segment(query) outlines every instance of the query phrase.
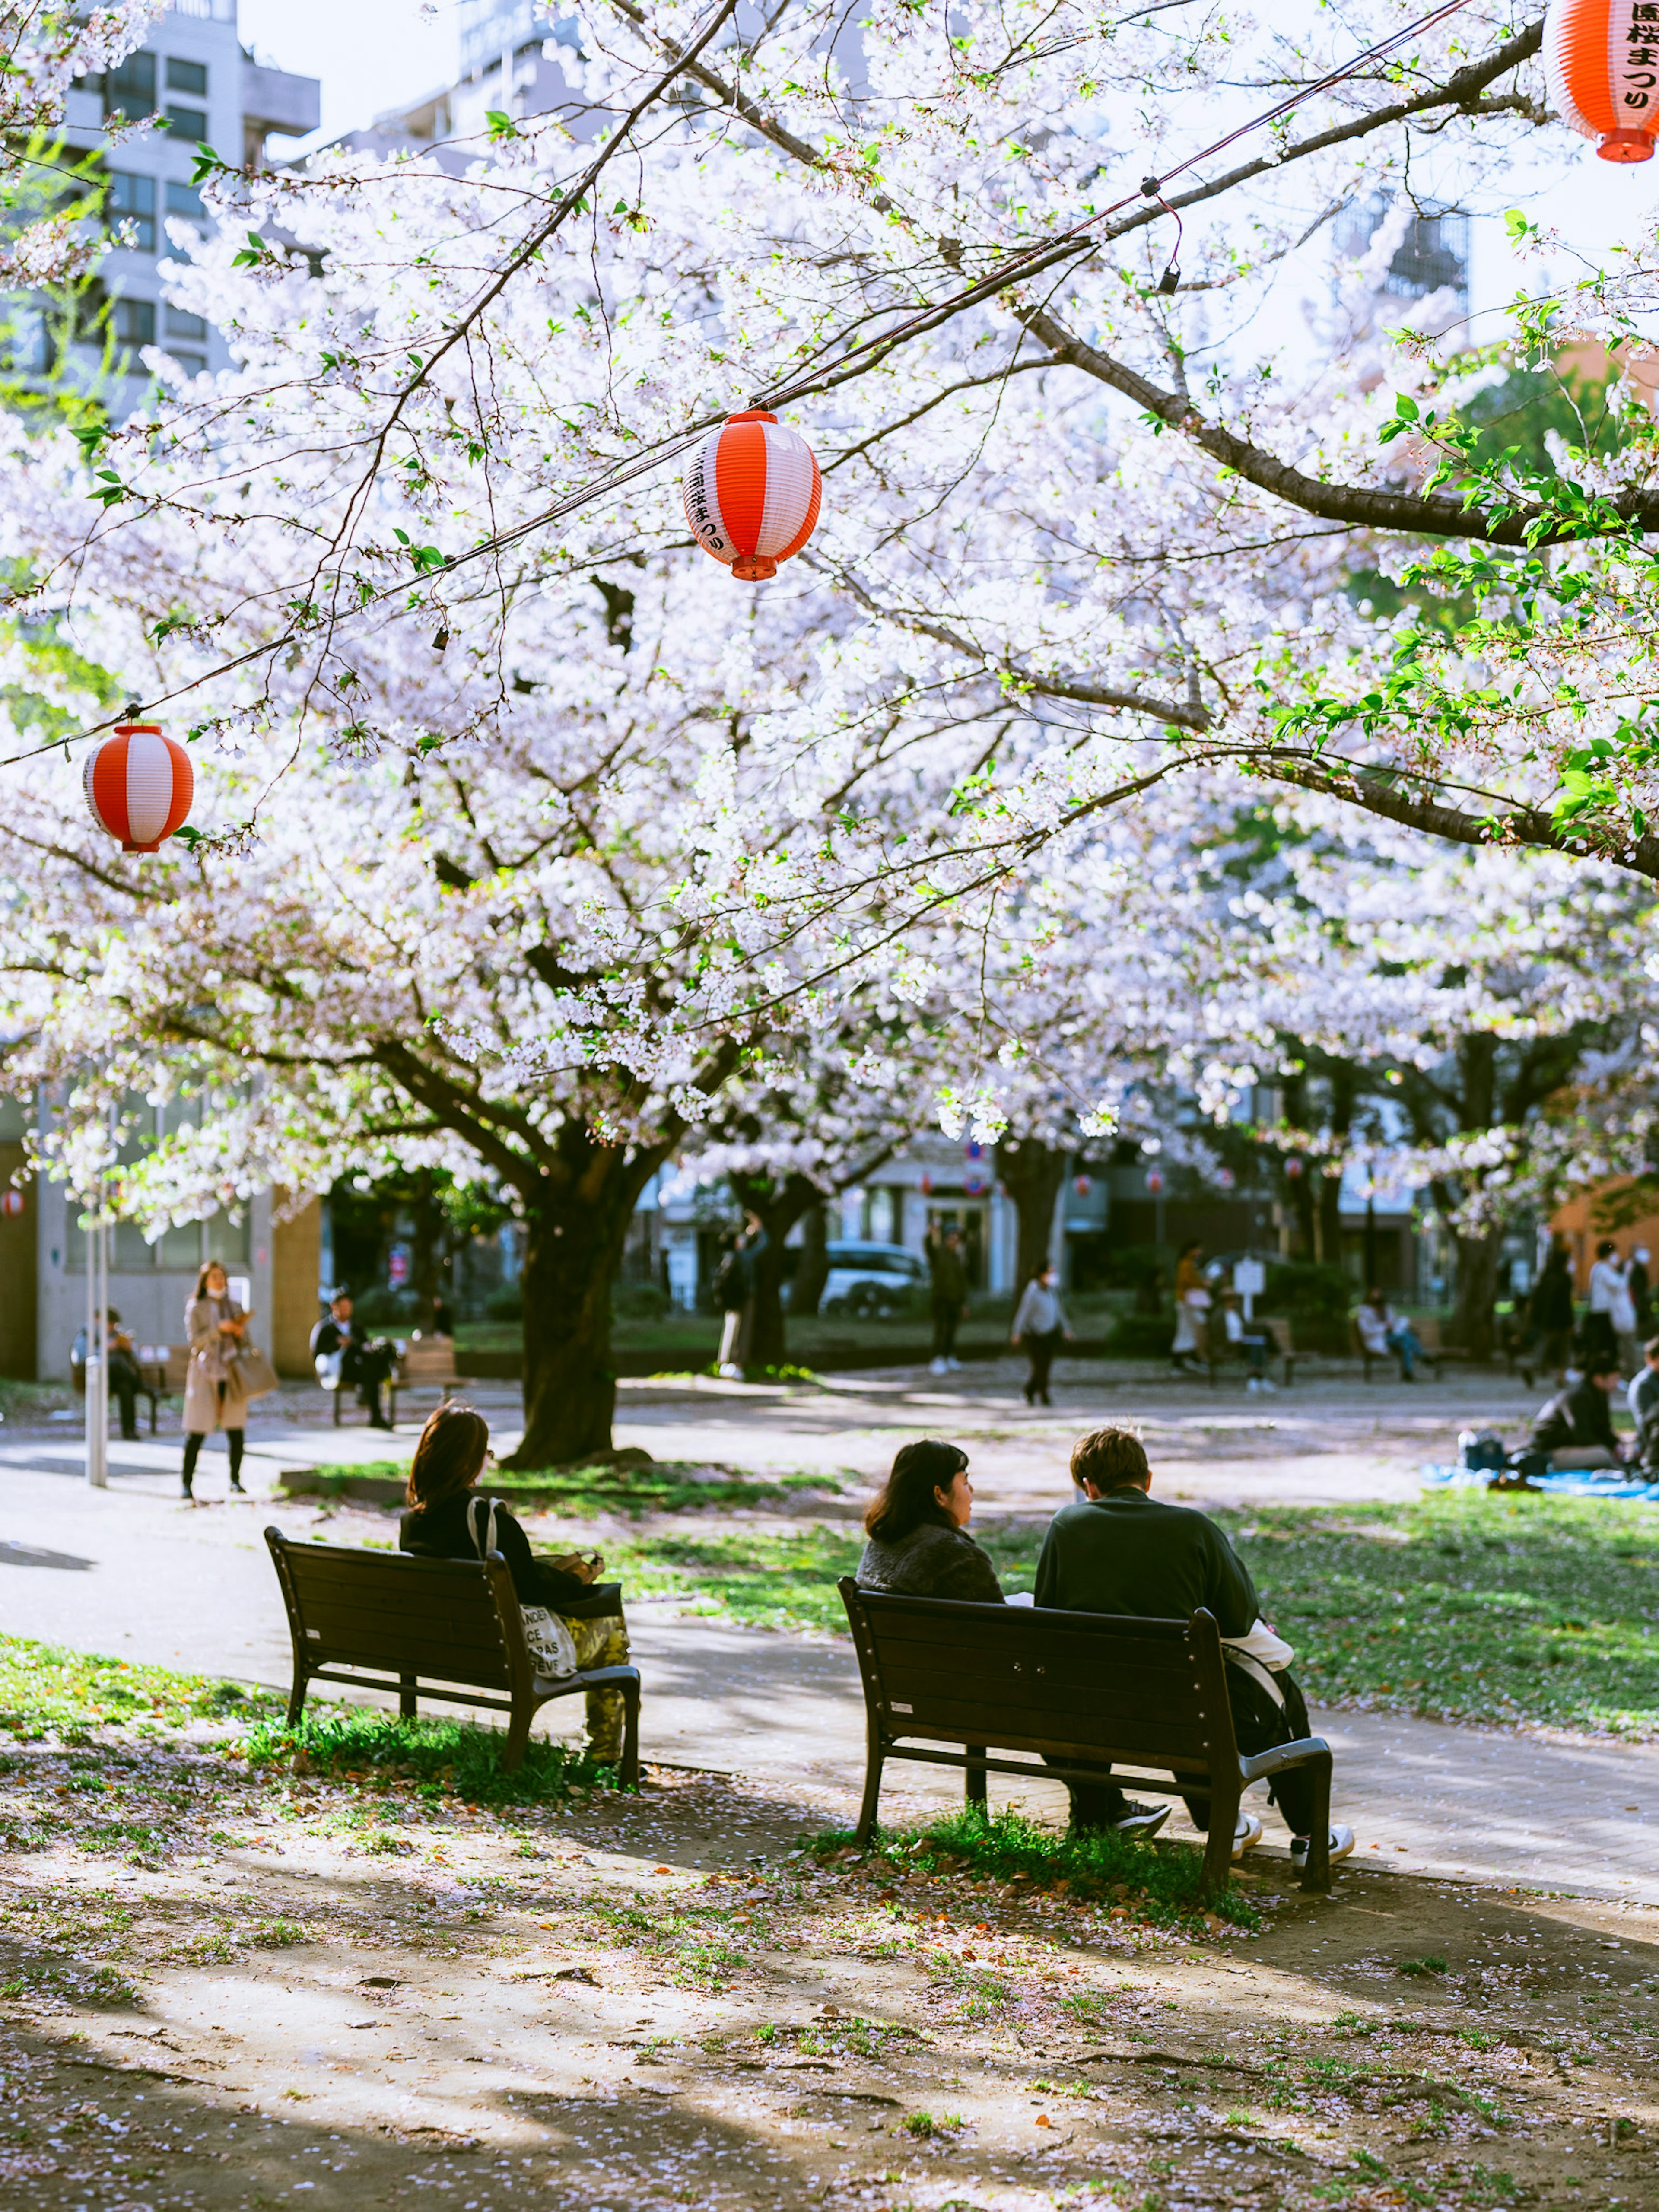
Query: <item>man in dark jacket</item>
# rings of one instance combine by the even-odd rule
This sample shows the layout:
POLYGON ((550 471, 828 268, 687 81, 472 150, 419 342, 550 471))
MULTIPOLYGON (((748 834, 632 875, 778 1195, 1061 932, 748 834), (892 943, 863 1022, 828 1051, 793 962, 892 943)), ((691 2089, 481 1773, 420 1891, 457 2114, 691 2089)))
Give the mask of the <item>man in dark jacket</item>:
MULTIPOLYGON (((1126 1431, 1106 1429, 1081 1439, 1072 1454, 1072 1474, 1085 1498, 1058 1512, 1047 1534, 1037 1568, 1035 1604, 1069 1610, 1184 1620, 1201 1607, 1214 1615, 1223 1638, 1248 1638, 1259 1625, 1259 1601, 1251 1577, 1222 1530, 1201 1513, 1150 1498, 1151 1469, 1141 1441, 1126 1431)), ((1289 1674, 1270 1675, 1271 1689, 1258 1680, 1266 1668, 1229 1664, 1228 1687, 1237 1747, 1249 1754, 1310 1735, 1305 1704, 1289 1674)), ((1315 1809, 1312 1784, 1305 1773, 1293 1768, 1273 1778, 1270 1793, 1292 1831, 1292 1861, 1304 1864, 1315 1809)), ((1072 1785, 1073 1821, 1079 1829, 1107 1824, 1121 1794, 1115 1784, 1072 1785)), ((1262 1823, 1252 1814, 1240 1813, 1234 1856, 1261 1838, 1262 1823)), ((1352 1829, 1333 1826, 1329 1831, 1332 1857, 1346 1856, 1354 1848, 1352 1829)), ((1185 1801, 1196 1826, 1207 1829, 1210 1801, 1189 1796, 1185 1801)))
POLYGON ((1650 1472, 1659 1462, 1659 1337, 1653 1337, 1645 1344, 1644 1365, 1628 1386, 1627 1406, 1636 1426, 1636 1459, 1650 1472))
POLYGON ((1555 1238, 1528 1302, 1528 1328, 1529 1341, 1522 1358, 1522 1370, 1530 1388, 1534 1371, 1555 1372, 1559 1382, 1564 1379, 1565 1366, 1574 1329, 1575 1317, 1572 1277, 1565 1247, 1555 1238))
POLYGON ((1619 1363, 1611 1355, 1598 1350, 1583 1380, 1549 1399, 1535 1417, 1525 1453, 1528 1473, 1613 1468, 1621 1463, 1621 1453, 1612 1426, 1611 1396, 1623 1382, 1619 1363))
MULTIPOLYGON (((313 1329, 309 1345, 314 1364, 340 1356, 335 1387, 356 1386, 368 1413, 370 1427, 390 1431, 393 1425, 382 1413, 380 1387, 390 1376, 397 1357, 394 1346, 386 1339, 368 1340, 353 1318, 353 1302, 348 1291, 340 1291, 331 1300, 330 1315, 313 1329)), ((325 1372, 319 1364, 319 1380, 325 1372)))
POLYGON ((933 1325, 932 1372, 939 1375, 959 1367, 954 1350, 957 1327, 966 1310, 969 1285, 959 1233, 954 1230, 941 1231, 936 1224, 928 1233, 924 1248, 931 1278, 930 1291, 933 1325))

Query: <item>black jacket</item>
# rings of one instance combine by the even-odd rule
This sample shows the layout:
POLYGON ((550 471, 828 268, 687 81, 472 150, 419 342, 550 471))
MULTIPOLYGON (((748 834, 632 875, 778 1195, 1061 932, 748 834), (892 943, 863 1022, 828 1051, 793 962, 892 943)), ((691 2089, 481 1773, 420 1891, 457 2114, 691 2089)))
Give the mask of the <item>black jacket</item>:
POLYGON ((1528 1445, 1534 1451, 1552 1452, 1571 1446, 1598 1446, 1616 1453, 1611 1405, 1608 1396, 1587 1379, 1550 1399, 1535 1416, 1528 1445))
POLYGON ((1136 1486, 1123 1486, 1097 1499, 1063 1508, 1050 1525, 1039 1561, 1034 1601, 1041 1607, 1148 1618, 1185 1619, 1201 1606, 1215 1616, 1222 1636, 1246 1636, 1253 1627, 1261 1607, 1250 1577, 1222 1531, 1202 1513, 1153 1499, 1136 1486))
POLYGON ((1573 1282, 1565 1266, 1554 1267, 1547 1264, 1534 1289, 1529 1304, 1529 1320, 1537 1331, 1550 1333, 1571 1329, 1574 1323, 1573 1282))
POLYGON ((860 1587, 870 1590, 972 1602, 1003 1603, 1003 1594, 991 1562, 975 1541, 943 1515, 939 1522, 927 1521, 893 1543, 872 1538, 866 1542, 855 1577, 860 1587))
MULTIPOLYGON (((590 1597, 590 1587, 577 1577, 536 1557, 520 1525, 503 1504, 497 1502, 495 1541, 509 1570, 520 1602, 563 1611, 590 1597)), ((476 1489, 455 1494, 434 1508, 405 1510, 400 1519, 399 1548, 422 1558, 476 1559, 478 1555, 468 1529, 468 1505, 479 1498, 483 1508, 477 1516, 482 1530, 487 1520, 488 1502, 476 1489)))

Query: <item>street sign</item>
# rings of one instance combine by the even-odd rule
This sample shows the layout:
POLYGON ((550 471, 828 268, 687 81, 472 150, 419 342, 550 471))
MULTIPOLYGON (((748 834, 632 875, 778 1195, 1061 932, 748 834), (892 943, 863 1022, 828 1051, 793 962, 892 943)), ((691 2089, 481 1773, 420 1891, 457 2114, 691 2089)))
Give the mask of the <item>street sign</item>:
POLYGON ((1155 1195, 1162 1192, 1164 1186, 1164 1179, 1161 1171, 1155 1169, 1148 1172, 1146 1180, 1146 1185, 1148 1192, 1155 1195))
POLYGON ((1266 1269, 1261 1261, 1244 1259, 1235 1263, 1232 1277, 1232 1288, 1243 1297, 1260 1295, 1265 1289, 1266 1269))
POLYGON ((23 1193, 14 1188, 9 1188, 0 1194, 0 1216, 11 1218, 21 1217, 26 1210, 26 1201, 23 1193))

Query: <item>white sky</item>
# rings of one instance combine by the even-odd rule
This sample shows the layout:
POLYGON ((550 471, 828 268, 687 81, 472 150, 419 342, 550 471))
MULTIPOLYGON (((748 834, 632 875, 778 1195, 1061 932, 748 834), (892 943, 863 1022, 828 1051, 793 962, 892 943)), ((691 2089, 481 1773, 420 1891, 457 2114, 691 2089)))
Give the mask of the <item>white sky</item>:
POLYGON ((240 0, 239 20, 241 40, 263 63, 321 79, 322 142, 368 121, 374 113, 452 82, 456 70, 457 38, 453 0, 422 5, 422 0, 240 0))

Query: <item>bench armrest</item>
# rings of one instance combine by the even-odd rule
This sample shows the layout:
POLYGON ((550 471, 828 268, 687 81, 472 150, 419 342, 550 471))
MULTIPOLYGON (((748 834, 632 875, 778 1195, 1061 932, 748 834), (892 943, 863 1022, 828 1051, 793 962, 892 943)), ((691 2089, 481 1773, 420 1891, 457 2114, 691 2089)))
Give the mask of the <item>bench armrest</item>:
POLYGON ((1253 1755, 1239 1754, 1240 1781, 1246 1784, 1273 1775, 1285 1769, 1312 1762, 1322 1757, 1328 1759, 1332 1756, 1328 1744, 1324 1739, 1314 1738, 1291 1741, 1253 1755))
POLYGON ((621 1664, 580 1670, 568 1676, 553 1677, 537 1675, 534 1679, 538 1681, 553 1680, 583 1688, 623 1688, 630 1685, 638 1686, 641 1680, 640 1670, 631 1664, 621 1664))

